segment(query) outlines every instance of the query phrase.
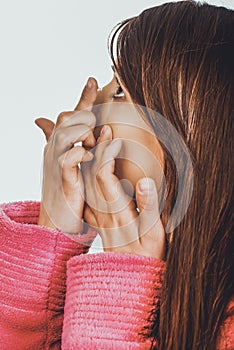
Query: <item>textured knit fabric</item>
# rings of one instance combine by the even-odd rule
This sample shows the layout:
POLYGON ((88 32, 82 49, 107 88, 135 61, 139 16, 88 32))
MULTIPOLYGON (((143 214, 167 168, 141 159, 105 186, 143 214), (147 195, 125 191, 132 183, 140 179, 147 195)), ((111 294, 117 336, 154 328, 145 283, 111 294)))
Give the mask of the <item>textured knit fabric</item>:
POLYGON ((0 252, 0 303, 1 307, 0 320, 0 350, 22 350, 61 349, 61 337, 66 286, 66 262, 72 256, 87 252, 89 246, 77 243, 66 237, 58 230, 49 229, 35 225, 38 219, 40 204, 36 202, 20 202, 7 205, 2 205, 0 209, 0 233, 1 237, 0 252))
POLYGON ((117 349, 121 350, 130 349, 149 349, 151 344, 145 342, 138 334, 142 329, 142 326, 147 324, 147 319, 152 308, 153 300, 158 301, 162 283, 164 267, 164 262, 153 258, 128 254, 114 253, 100 253, 98 254, 86 255, 72 258, 68 264, 67 290, 64 325, 63 332, 63 348, 69 350, 78 348, 79 349, 117 349))
MULTIPOLYGON (((2 205, 0 209, 0 232, 1 236, 0 255, 1 270, 0 275, 0 303, 1 307, 0 322, 0 350, 29 350, 60 349, 64 350, 103 349, 150 349, 150 343, 145 341, 140 333, 146 324, 152 304, 159 299, 165 266, 164 262, 153 258, 127 254, 115 253, 83 254, 88 251, 89 246, 97 234, 91 230, 85 235, 78 235, 75 242, 67 237, 59 230, 37 226, 40 204, 36 202, 17 202, 9 204, 2 205)), ((221 327, 218 349, 234 350, 234 317, 230 315, 221 327)), ((230 302, 228 310, 231 314, 234 302, 230 302)))
POLYGON ((225 321, 222 325, 220 331, 217 347, 218 350, 234 350, 234 298, 232 298, 227 308, 226 313, 228 316, 225 321))

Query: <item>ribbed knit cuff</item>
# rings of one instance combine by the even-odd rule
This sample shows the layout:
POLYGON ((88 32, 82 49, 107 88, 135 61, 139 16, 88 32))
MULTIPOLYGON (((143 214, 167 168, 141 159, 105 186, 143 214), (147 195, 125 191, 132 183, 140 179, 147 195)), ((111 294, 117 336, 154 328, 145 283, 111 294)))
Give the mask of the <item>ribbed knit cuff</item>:
POLYGON ((9 349, 46 349, 53 343, 58 343, 58 350, 60 347, 59 342, 61 338, 61 333, 63 318, 63 312, 66 288, 66 263, 72 256, 87 252, 89 247, 67 238, 60 230, 43 227, 37 225, 40 208, 40 203, 29 201, 4 204, 0 205, 0 233, 1 237, 0 250, 0 262, 1 266, 0 281, 0 306, 1 310, 0 323, 0 346, 1 350, 9 349))
POLYGON ((67 280, 67 290, 63 328, 62 345, 62 350, 81 349, 149 349, 149 342, 144 341, 139 333, 146 324, 149 314, 152 309, 153 301, 156 302, 160 295, 165 265, 163 261, 153 258, 135 255, 119 253, 99 253, 86 256, 73 257, 68 263, 67 280))
POLYGON ((226 312, 226 317, 220 328, 219 335, 217 341, 217 349, 222 350, 233 350, 234 348, 234 296, 233 296, 230 301, 228 305, 225 314, 226 312))

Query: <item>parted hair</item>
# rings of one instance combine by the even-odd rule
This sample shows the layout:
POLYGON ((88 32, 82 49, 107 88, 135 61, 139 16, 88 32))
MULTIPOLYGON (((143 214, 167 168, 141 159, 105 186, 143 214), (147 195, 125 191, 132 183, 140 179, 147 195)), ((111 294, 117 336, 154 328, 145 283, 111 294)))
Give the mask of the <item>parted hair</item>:
MULTIPOLYGON (((152 349, 175 350, 215 350, 217 343, 220 326, 227 316, 226 309, 229 301, 234 294, 234 266, 233 201, 233 160, 234 72, 234 10, 192 1, 182 1, 162 5, 145 10, 139 16, 126 20, 118 25, 113 31, 109 41, 112 60, 117 72, 136 104, 147 107, 160 113, 173 125, 188 148, 192 159, 194 180, 192 196, 187 212, 180 224, 168 236, 168 246, 166 258, 166 269, 160 302, 152 308, 152 312, 142 331, 142 335, 152 339, 152 349)), ((165 207, 162 212, 163 224, 167 224, 175 202, 178 181, 175 166, 166 148, 162 144, 165 160, 165 175, 168 188, 165 207)), ((156 134, 157 125, 153 116, 148 115, 148 120, 156 134)))

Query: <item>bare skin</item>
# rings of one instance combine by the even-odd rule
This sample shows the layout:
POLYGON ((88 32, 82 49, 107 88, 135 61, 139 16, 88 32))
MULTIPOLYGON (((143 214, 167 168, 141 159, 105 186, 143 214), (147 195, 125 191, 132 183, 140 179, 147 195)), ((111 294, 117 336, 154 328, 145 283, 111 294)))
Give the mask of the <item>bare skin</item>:
MULTIPOLYGON (((145 128, 132 127, 131 132, 128 125, 118 126, 110 118, 99 121, 99 125, 107 124, 100 135, 100 128, 94 129, 96 122, 96 116, 91 112, 94 104, 105 102, 112 96, 108 93, 116 87, 115 78, 102 91, 98 91, 97 83, 94 78, 90 78, 74 111, 60 114, 55 125, 49 120, 42 118, 37 119, 36 123, 44 132, 48 142, 45 147, 44 160, 44 175, 41 208, 38 224, 49 227, 57 227, 65 232, 74 234, 82 231, 83 219, 100 234, 104 251, 113 252, 119 252, 163 258, 165 251, 165 235, 158 209, 157 190, 155 184, 157 180, 147 177, 149 170, 142 174, 131 170, 131 163, 127 166, 127 160, 123 160, 125 173, 121 172, 121 161, 116 168, 116 158, 123 147, 123 141, 129 136, 146 143, 145 147, 150 150, 160 163, 163 164, 162 155, 156 137, 145 128), (119 183, 121 176, 129 181, 134 188, 135 201, 126 193, 125 188, 119 183), (51 162, 54 162, 55 176, 50 176, 51 168, 51 162), (96 147, 94 156, 87 151, 96 147), (97 210, 105 203, 105 212, 97 210), (118 210, 113 210, 113 200, 118 206, 118 210), (82 146, 73 146, 78 141, 82 141, 82 146), (139 134, 141 129, 143 133, 147 133, 148 137, 139 134), (91 207, 90 202, 96 204, 91 207), (85 182, 82 178, 85 173, 85 182), (86 195, 86 204, 83 200, 86 195), (135 178, 130 178, 133 173, 135 178), (118 138, 116 142, 111 141, 118 138)), ((130 102, 130 95, 125 91, 124 97, 125 101, 130 102)), ((119 102, 114 97, 113 103, 119 102)))

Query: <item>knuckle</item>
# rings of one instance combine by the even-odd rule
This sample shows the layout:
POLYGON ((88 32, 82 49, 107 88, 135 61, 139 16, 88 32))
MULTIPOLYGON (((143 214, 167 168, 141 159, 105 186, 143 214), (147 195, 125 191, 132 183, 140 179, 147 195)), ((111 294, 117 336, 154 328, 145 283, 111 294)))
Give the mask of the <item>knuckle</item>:
POLYGON ((64 130, 65 129, 60 128, 62 129, 58 129, 55 133, 54 137, 55 143, 56 144, 62 145, 66 143, 66 140, 67 136, 64 130))
POLYGON ((61 125, 62 124, 69 118, 70 118, 73 112, 67 111, 63 111, 65 112, 62 112, 58 115, 57 120, 57 125, 61 125))
POLYGON ((96 118, 94 114, 92 112, 88 112, 87 115, 87 123, 90 127, 94 127, 96 124, 96 118))
POLYGON ((99 182, 104 183, 105 181, 105 171, 104 167, 101 167, 97 172, 96 176, 96 180, 99 182))
POLYGON ((139 204, 145 209, 143 210, 150 211, 155 211, 155 207, 156 209, 157 207, 156 197, 151 193, 147 193, 143 195, 143 196, 139 198, 139 204))
POLYGON ((155 203, 151 203, 147 202, 148 203, 143 203, 144 210, 149 211, 147 212, 151 212, 155 210, 155 203))
POLYGON ((89 97, 85 91, 83 91, 81 95, 80 102, 82 103, 85 102, 83 103, 89 102, 89 97))
POLYGON ((66 169, 67 168, 70 166, 69 159, 67 155, 63 158, 62 167, 62 168, 66 169))
POLYGON ((84 110, 82 110, 78 112, 79 116, 79 117, 82 121, 82 123, 91 127, 94 127, 96 124, 96 118, 94 114, 94 113, 84 110))
POLYGON ((66 169, 70 167, 70 160, 69 155, 70 154, 66 153, 62 155, 58 158, 58 163, 61 169, 66 169))
POLYGON ((76 136, 75 134, 76 142, 84 141, 89 135, 90 133, 90 128, 85 125, 79 125, 76 129, 76 136))
POLYGON ((90 127, 84 124, 80 126, 80 137, 87 137, 91 131, 90 127))

